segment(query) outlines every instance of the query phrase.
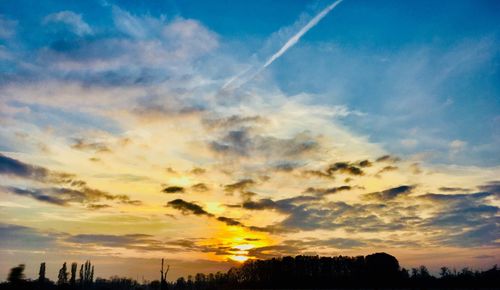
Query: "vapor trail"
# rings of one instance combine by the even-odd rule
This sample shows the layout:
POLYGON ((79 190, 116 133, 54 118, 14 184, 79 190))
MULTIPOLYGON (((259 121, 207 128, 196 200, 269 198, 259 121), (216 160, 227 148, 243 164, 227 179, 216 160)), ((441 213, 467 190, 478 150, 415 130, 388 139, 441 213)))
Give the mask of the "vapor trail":
POLYGON ((282 55, 290 48, 296 44, 304 34, 308 32, 312 28, 317 25, 319 21, 320 21, 332 10, 339 4, 344 0, 338 0, 328 6, 312 19, 298 32, 285 43, 278 52, 271 56, 263 66, 262 68, 266 68, 282 55))
POLYGON ((247 82, 253 79, 258 75, 266 68, 270 65, 277 59, 298 42, 302 36, 315 26, 332 10, 339 4, 344 0, 337 0, 325 8, 312 19, 301 29, 294 35, 274 54, 265 62, 265 64, 257 69, 253 69, 253 73, 250 73, 252 69, 248 69, 236 76, 232 78, 222 86, 222 90, 231 89, 236 89, 238 88, 247 82))

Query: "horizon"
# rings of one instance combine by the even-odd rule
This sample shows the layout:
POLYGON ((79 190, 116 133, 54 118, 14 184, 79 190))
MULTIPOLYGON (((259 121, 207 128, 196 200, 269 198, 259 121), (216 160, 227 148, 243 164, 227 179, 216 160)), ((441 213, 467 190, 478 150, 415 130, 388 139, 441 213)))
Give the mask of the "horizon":
POLYGON ((500 3, 496 1, 427 1, 415 2, 346 0, 332 1, 143 1, 22 1, 0 3, 0 268, 0 282, 5 280, 10 268, 25 263, 27 277, 37 277, 39 263, 47 262, 47 277, 54 280, 62 263, 92 261, 96 266, 96 277, 124 276, 136 279, 156 279, 160 259, 171 265, 168 280, 191 274, 221 272, 250 259, 303 255, 354 256, 385 252, 395 256, 403 268, 426 266, 435 274, 440 267, 484 269, 500 263, 500 67, 500 3))

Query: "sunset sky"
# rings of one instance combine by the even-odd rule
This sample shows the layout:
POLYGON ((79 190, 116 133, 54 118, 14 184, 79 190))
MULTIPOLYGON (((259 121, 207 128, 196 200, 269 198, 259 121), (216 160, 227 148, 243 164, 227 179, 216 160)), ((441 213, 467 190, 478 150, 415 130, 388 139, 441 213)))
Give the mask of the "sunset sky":
POLYGON ((0 281, 6 278, 9 268, 24 262, 27 276, 36 278, 39 263, 47 261, 47 275, 53 280, 63 262, 94 261, 98 278, 116 275, 158 280, 161 257, 171 265, 168 280, 198 272, 224 271, 250 258, 265 258, 287 255, 361 255, 384 251, 396 256, 405 268, 424 264, 436 271, 440 266, 486 268, 500 262, 500 1, 380 1, 346 0, 335 5, 333 1, 203 1, 23 0, 0 2, 0 281))

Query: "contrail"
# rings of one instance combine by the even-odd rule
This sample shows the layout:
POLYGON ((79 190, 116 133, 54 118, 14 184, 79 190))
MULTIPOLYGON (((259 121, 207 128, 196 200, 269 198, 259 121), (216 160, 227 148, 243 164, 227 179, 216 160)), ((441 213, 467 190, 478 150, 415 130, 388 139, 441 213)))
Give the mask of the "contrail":
POLYGON ((274 54, 265 62, 265 64, 255 71, 252 75, 245 77, 245 74, 251 70, 246 70, 246 71, 234 77, 224 84, 222 88, 224 90, 228 88, 235 89, 241 86, 254 78, 262 72, 266 68, 270 65, 277 59, 298 42, 302 36, 315 26, 332 10, 339 4, 344 0, 337 0, 325 8, 312 19, 301 29, 293 36, 274 54))
POLYGON ((319 21, 320 21, 332 10, 339 4, 344 0, 338 0, 331 4, 323 10, 306 24, 301 30, 288 40, 282 48, 268 59, 268 61, 264 64, 262 68, 266 68, 282 55, 290 48, 296 44, 304 34, 308 32, 312 28, 317 25, 319 21))

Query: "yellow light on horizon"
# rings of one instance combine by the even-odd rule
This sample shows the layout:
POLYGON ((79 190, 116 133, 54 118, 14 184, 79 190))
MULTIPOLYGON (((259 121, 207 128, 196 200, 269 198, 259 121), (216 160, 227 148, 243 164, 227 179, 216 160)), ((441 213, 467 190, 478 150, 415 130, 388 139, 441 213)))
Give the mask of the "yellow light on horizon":
POLYGON ((233 247, 241 251, 247 251, 255 247, 255 245, 249 244, 240 244, 242 245, 237 245, 233 247))
POLYGON ((232 255, 234 256, 229 256, 229 260, 230 259, 234 261, 242 263, 248 260, 249 258, 248 256, 238 255, 232 255))

